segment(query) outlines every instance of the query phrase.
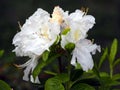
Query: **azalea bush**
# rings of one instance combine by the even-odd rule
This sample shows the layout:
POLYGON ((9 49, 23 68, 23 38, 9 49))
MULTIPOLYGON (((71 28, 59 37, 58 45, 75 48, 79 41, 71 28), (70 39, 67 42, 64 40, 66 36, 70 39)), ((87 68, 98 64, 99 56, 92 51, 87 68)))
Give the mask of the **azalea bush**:
POLYGON ((46 11, 40 8, 31 16, 27 19, 24 25, 19 25, 21 31, 16 34, 13 39, 13 44, 15 45, 15 49, 12 51, 15 52, 17 56, 25 57, 29 57, 28 61, 21 65, 19 65, 15 64, 16 67, 20 68, 24 68, 24 73, 23 80, 33 83, 37 84, 40 89, 49 90, 108 90, 113 89, 113 86, 120 85, 119 78, 120 80, 120 74, 114 74, 114 68, 120 61, 119 57, 118 59, 115 58, 117 51, 117 46, 118 42, 115 38, 110 48, 106 47, 105 49, 102 49, 102 53, 101 57, 98 62, 94 60, 93 60, 92 56, 97 52, 95 51, 101 52, 101 48, 100 45, 95 44, 93 40, 89 40, 88 37, 88 31, 94 26, 95 22, 95 18, 91 15, 87 15, 88 9, 84 9, 80 10, 78 9, 74 11, 76 12, 69 13, 69 11, 65 11, 61 8, 58 6, 56 6, 53 11, 51 15, 46 11), (102 65, 105 60, 109 60, 109 65, 106 67, 109 67, 109 72, 104 71, 104 72, 99 69, 103 66, 102 65))

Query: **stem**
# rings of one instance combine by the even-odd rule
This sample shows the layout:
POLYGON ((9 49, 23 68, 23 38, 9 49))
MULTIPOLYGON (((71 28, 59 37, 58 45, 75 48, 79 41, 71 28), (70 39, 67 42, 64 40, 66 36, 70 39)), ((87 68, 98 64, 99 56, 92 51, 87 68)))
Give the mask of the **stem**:
MULTIPOLYGON (((70 78, 71 70, 71 65, 70 61, 71 59, 71 55, 68 55, 68 68, 67 66, 68 74, 69 78, 70 78)), ((71 82, 70 79, 69 80, 66 84, 66 90, 70 90, 71 86, 71 82)))
POLYGON ((58 59, 59 69, 59 73, 63 72, 62 71, 62 61, 60 56, 58 59))

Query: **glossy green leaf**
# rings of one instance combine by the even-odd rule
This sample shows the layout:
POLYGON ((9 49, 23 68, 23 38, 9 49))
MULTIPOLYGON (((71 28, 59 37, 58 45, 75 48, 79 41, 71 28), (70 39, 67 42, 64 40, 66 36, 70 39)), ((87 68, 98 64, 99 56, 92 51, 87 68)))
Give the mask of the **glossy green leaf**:
POLYGON ((79 84, 74 84, 76 85, 72 86, 71 90, 95 90, 95 88, 87 84, 83 83, 77 83, 79 84))
POLYGON ((43 62, 44 61, 46 61, 48 59, 50 51, 49 53, 49 51, 45 51, 42 55, 43 62))
POLYGON ((114 67, 119 64, 120 64, 120 58, 118 59, 115 61, 114 60, 113 67, 114 67))
POLYGON ((10 86, 5 82, 1 80, 0 81, 0 90, 11 90, 10 86))
POLYGON ((98 67, 99 69, 106 58, 108 54, 108 48, 105 48, 103 55, 101 56, 100 61, 98 67))
POLYGON ((113 62, 115 58, 117 51, 117 47, 118 43, 117 39, 114 39, 112 45, 111 46, 109 58, 110 64, 113 64, 113 62))
POLYGON ((50 59, 46 61, 46 62, 42 60, 40 62, 35 68, 33 71, 32 76, 33 74, 34 80, 35 78, 35 77, 39 75, 39 74, 46 65, 47 67, 47 65, 55 60, 56 60, 56 57, 57 59, 60 55, 61 54, 56 54, 54 55, 48 58, 50 59))
POLYGON ((69 52, 72 52, 75 47, 75 44, 73 43, 67 43, 69 44, 65 45, 65 49, 69 52))
POLYGON ((62 32, 62 35, 66 35, 70 30, 70 28, 66 28, 68 29, 64 29, 62 32))
POLYGON ((47 80, 45 84, 45 90, 65 90, 63 85, 62 85, 61 81, 55 78, 51 78, 47 80))

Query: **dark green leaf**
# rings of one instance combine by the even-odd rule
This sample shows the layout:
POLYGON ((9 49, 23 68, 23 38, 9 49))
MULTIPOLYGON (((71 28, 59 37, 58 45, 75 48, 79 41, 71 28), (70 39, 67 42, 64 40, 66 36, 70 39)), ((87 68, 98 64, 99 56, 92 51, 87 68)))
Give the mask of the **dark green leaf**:
POLYGON ((66 28, 68 29, 64 29, 62 32, 62 35, 66 35, 70 30, 70 28, 66 28))
POLYGON ((65 45, 65 49, 69 52, 72 52, 75 47, 75 44, 73 43, 67 43, 69 44, 65 45))
POLYGON ((93 71, 95 75, 99 78, 100 77, 98 67, 97 69, 97 64, 95 62, 94 65, 93 71))
POLYGON ((120 64, 120 58, 118 59, 113 63, 113 67, 114 67, 119 64, 120 64))
POLYGON ((45 90, 65 90, 63 85, 62 85, 61 81, 57 80, 59 79, 53 78, 51 78, 47 80, 45 84, 45 90))
POLYGON ((45 66, 54 61, 55 59, 56 61, 56 57, 57 59, 60 55, 61 54, 56 54, 54 55, 48 58, 50 59, 46 61, 46 62, 42 60, 40 62, 35 68, 33 71, 33 73, 32 73, 35 80, 35 77, 39 75, 39 74, 45 66))
POLYGON ((74 84, 76 85, 72 86, 71 90, 95 90, 95 88, 87 84, 83 83, 77 83, 79 84, 74 84))
POLYGON ((4 53, 4 50, 0 50, 0 56, 1 58, 4 53))
POLYGON ((109 77, 109 74, 106 72, 100 72, 100 77, 109 77))
POLYGON ((100 81, 98 79, 94 78, 84 78, 86 79, 81 79, 79 80, 75 83, 73 84, 84 83, 85 83, 92 86, 99 86, 100 85, 100 81))
POLYGON ((83 73, 83 70, 79 69, 74 69, 76 70, 71 71, 70 78, 71 81, 74 81, 80 78, 83 73))
POLYGON ((61 73, 63 74, 59 74, 54 77, 56 79, 57 79, 63 83, 67 82, 68 80, 69 82, 69 75, 65 73, 61 73))
POLYGON ((109 77, 101 77, 101 84, 105 86, 113 86, 120 85, 120 82, 119 82, 115 80, 113 80, 109 77))
POLYGON ((100 86, 98 90, 110 90, 110 87, 108 86, 100 86))
POLYGON ((0 81, 0 90, 11 90, 10 86, 5 82, 1 80, 0 81))
POLYGON ((106 58, 108 54, 108 49, 107 47, 104 51, 103 55, 101 56, 100 61, 98 67, 99 69, 106 58))
POLYGON ((113 62, 115 58, 117 51, 117 47, 118 43, 117 39, 114 39, 112 44, 111 47, 110 54, 109 58, 110 64, 113 64, 113 62))
POLYGON ((120 74, 116 74, 112 76, 114 77, 111 79, 116 80, 120 80, 120 74))
POLYGON ((46 61, 48 59, 49 55, 50 52, 46 50, 42 55, 43 62, 44 61, 46 61))

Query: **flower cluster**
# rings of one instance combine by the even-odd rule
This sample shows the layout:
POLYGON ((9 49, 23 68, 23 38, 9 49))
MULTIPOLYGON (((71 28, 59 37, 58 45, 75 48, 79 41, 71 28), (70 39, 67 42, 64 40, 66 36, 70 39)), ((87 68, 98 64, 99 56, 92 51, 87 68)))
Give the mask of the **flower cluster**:
POLYGON ((87 39, 87 31, 93 27, 95 23, 95 19, 94 17, 90 15, 86 15, 86 12, 81 11, 83 10, 78 10, 78 9, 74 12, 69 14, 69 12, 68 11, 64 11, 58 6, 56 6, 53 11, 53 12, 51 16, 53 17, 50 17, 50 14, 44 10, 40 8, 31 16, 26 20, 25 24, 21 27, 21 31, 16 34, 13 39, 13 44, 14 44, 16 48, 12 51, 15 52, 17 56, 29 56, 30 60, 29 60, 25 63, 21 65, 18 66, 24 68, 25 68, 24 73, 23 80, 29 81, 29 75, 31 75, 30 77, 31 79, 30 80, 35 83, 39 83, 39 80, 37 76, 35 79, 35 81, 33 81, 33 77, 31 74, 31 73, 34 69, 38 63, 38 58, 39 60, 41 56, 46 50, 50 51, 50 49, 49 48, 55 43, 59 36, 60 38, 58 41, 63 49, 67 51, 66 46, 67 45, 70 43, 74 44, 75 47, 71 53, 72 57, 71 60, 71 64, 75 66, 76 66, 76 63, 79 63, 84 71, 88 71, 88 70, 93 68, 94 65, 93 60, 91 54, 95 54, 96 50, 100 51, 100 46, 93 44, 93 42, 87 39))

